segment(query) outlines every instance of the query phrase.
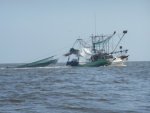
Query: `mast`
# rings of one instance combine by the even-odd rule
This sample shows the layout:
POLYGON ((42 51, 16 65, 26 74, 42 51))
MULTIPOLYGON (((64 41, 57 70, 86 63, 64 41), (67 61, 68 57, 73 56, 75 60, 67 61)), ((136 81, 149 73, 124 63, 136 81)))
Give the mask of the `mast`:
POLYGON ((92 43, 93 47, 92 45, 94 53, 96 53, 95 49, 94 38, 93 33, 91 37, 92 39, 92 43))

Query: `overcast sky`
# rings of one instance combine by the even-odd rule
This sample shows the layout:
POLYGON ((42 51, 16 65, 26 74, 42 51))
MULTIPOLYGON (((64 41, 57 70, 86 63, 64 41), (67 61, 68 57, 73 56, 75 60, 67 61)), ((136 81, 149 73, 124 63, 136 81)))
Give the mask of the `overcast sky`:
POLYGON ((21 63, 31 61, 35 59, 42 58, 56 54, 62 54, 67 51, 62 49, 68 46, 68 51, 76 39, 80 37, 86 39, 90 38, 90 35, 95 33, 95 15, 96 17, 96 34, 110 34, 115 31, 118 33, 122 33, 123 30, 128 30, 128 32, 122 41, 124 48, 129 49, 129 61, 150 61, 150 0, 0 0, 0 63, 21 63))

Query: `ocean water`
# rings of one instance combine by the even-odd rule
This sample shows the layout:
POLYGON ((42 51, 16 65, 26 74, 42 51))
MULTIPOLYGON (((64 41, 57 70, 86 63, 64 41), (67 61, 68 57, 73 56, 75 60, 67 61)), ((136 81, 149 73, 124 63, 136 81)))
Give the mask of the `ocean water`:
POLYGON ((51 66, 43 68, 24 68, 20 69, 14 68, 4 68, 14 64, 0 64, 0 113, 150 113, 150 62, 127 62, 126 65, 128 66, 117 67, 113 66, 101 67, 68 67, 64 65, 59 65, 52 67, 51 66))

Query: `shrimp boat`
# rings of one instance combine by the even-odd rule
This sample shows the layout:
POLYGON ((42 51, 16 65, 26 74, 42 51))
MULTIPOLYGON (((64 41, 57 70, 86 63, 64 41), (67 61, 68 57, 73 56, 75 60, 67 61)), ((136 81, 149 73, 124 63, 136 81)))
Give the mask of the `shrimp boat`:
MULTIPOLYGON (((119 56, 113 55, 118 53, 121 51, 116 51, 116 49, 118 46, 120 42, 124 36, 127 32, 128 31, 123 31, 123 33, 118 43, 115 48, 115 49, 110 52, 110 40, 115 36, 116 32, 115 30, 114 33, 110 35, 92 35, 91 38, 91 45, 86 41, 85 41, 82 39, 77 39, 74 44, 72 48, 70 48, 69 52, 63 55, 67 57, 68 57, 68 61, 67 61, 66 65, 71 66, 81 66, 90 67, 107 66, 112 64, 114 65, 120 62, 123 63, 128 56, 126 55, 121 55, 119 56), (70 62, 70 57, 71 57, 74 56, 71 61, 70 62), (75 49, 75 47, 77 48, 79 49, 75 49), (79 46, 76 46, 77 45, 79 46)), ((129 50, 120 50, 123 52, 127 52, 129 50)))

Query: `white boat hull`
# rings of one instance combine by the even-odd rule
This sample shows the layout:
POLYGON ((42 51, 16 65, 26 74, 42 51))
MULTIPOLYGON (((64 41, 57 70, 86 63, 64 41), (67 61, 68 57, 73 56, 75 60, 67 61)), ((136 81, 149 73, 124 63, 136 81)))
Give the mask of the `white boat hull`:
POLYGON ((112 61, 111 66, 124 66, 124 60, 120 59, 122 58, 117 58, 117 57, 112 61))

